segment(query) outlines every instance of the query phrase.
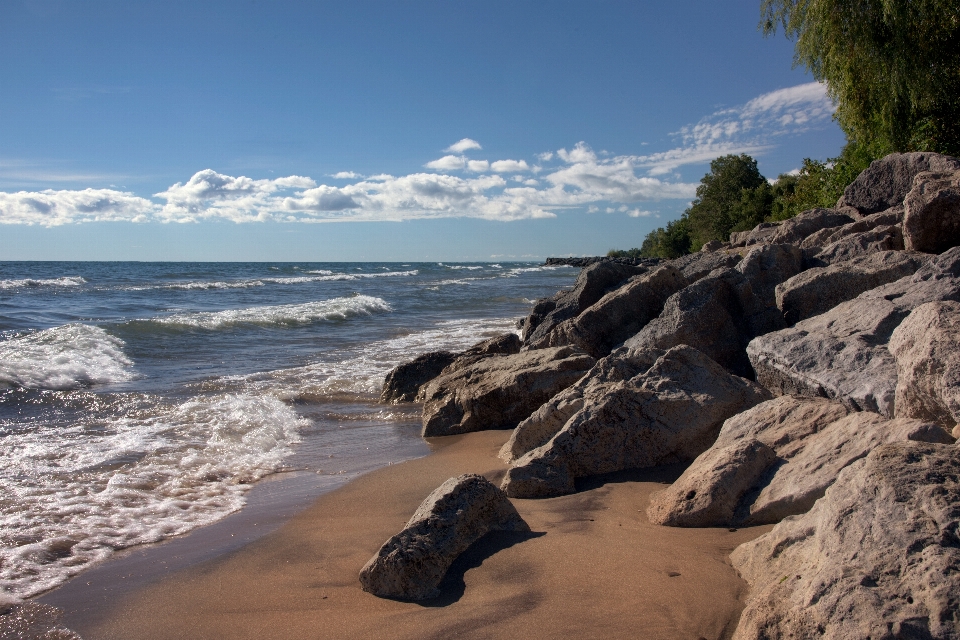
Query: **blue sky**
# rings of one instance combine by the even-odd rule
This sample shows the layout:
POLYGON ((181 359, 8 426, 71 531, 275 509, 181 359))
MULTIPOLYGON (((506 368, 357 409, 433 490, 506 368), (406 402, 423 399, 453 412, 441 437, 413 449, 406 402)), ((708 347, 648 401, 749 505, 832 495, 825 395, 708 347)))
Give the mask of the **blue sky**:
POLYGON ((726 153, 751 153, 768 178, 796 168, 804 157, 823 159, 838 154, 844 141, 822 87, 792 64, 792 42, 759 35, 759 0, 648 2, 583 1, 291 2, 73 2, 6 0, 0 11, 0 259, 285 260, 485 260, 538 259, 551 255, 592 255, 639 245, 646 233, 680 215, 712 159, 726 153))

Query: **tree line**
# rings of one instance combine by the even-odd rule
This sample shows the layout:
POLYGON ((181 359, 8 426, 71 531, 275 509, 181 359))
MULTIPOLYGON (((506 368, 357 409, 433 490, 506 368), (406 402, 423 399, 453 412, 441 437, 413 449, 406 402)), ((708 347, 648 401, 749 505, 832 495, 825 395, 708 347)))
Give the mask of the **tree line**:
POLYGON ((610 255, 674 258, 695 251, 711 240, 727 241, 731 232, 750 229, 761 222, 783 220, 813 207, 833 207, 847 185, 874 160, 894 152, 923 151, 960 155, 960 0, 761 0, 761 32, 771 36, 780 29, 795 42, 795 65, 805 66, 817 80, 824 83, 837 108, 834 117, 848 138, 839 156, 823 162, 805 158, 797 175, 785 174, 770 182, 758 172, 755 160, 747 155, 730 155, 715 159, 698 187, 695 200, 680 218, 648 234, 641 247, 623 251, 611 250, 610 255))

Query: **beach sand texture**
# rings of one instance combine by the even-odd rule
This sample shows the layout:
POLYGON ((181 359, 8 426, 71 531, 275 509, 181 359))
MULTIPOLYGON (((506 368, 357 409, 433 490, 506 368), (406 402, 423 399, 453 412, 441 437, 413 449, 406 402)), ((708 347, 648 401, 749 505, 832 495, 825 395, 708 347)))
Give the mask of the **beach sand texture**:
POLYGON ((469 549, 449 571, 439 599, 419 604, 381 599, 360 590, 359 570, 384 541, 401 529, 421 501, 444 480, 463 473, 480 473, 498 484, 507 467, 495 457, 511 431, 490 431, 436 439, 433 455, 374 471, 324 496, 277 530, 232 553, 174 573, 130 593, 90 620, 67 614, 63 622, 87 640, 376 638, 615 638, 712 639, 729 637, 735 628, 747 587, 728 563, 731 549, 769 530, 770 526, 738 530, 669 528, 649 524, 644 513, 650 494, 679 476, 680 468, 618 474, 578 485, 578 494, 549 499, 513 501, 519 512, 532 528, 533 534, 492 533, 469 549))

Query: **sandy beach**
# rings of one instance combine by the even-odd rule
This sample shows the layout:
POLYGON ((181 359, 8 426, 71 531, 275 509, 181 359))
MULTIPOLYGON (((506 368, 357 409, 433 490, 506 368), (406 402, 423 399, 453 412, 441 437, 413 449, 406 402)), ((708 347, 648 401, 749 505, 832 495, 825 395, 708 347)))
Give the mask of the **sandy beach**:
POLYGON ((449 477, 473 471, 498 482, 506 468, 495 456, 510 431, 492 431, 435 439, 432 455, 377 470, 323 496, 277 529, 243 547, 160 576, 158 580, 136 587, 95 613, 67 610, 62 622, 88 640, 108 639, 321 638, 368 638, 529 637, 712 639, 728 637, 735 627, 747 588, 726 559, 732 548, 770 529, 678 529, 650 525, 644 512, 650 494, 680 474, 680 468, 663 468, 596 478, 579 485, 577 494, 542 500, 514 500, 517 510, 532 528, 532 534, 490 534, 457 560, 442 586, 443 595, 434 601, 414 603, 381 599, 361 591, 357 576, 359 569, 387 538, 398 531, 428 493, 449 477))

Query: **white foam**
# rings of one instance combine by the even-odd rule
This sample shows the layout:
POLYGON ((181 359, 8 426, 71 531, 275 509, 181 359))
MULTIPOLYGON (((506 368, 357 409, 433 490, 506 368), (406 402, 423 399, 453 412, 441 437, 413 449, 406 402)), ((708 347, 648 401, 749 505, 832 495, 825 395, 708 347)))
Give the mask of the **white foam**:
POLYGON ((542 265, 544 266, 529 267, 525 267, 509 269, 504 275, 504 277, 517 277, 524 273, 539 272, 550 271, 567 268, 573 268, 566 265, 542 265))
POLYGON ((250 483, 278 469, 298 438, 298 431, 305 423, 292 409, 274 397, 226 394, 196 398, 179 405, 166 405, 146 396, 83 394, 91 409, 79 423, 55 429, 41 425, 32 430, 9 433, 0 441, 4 462, 0 474, 0 590, 25 598, 55 586, 118 548, 157 541, 215 521, 240 508, 250 483))
POLYGON ((84 285, 87 281, 83 277, 77 276, 64 276, 64 277, 49 279, 14 279, 0 280, 0 289, 12 289, 16 288, 54 286, 57 287, 74 287, 84 285))
POLYGON ((380 312, 389 312, 393 310, 386 301, 380 298, 363 295, 326 300, 297 304, 255 307, 214 312, 197 312, 176 314, 150 320, 167 325, 213 329, 245 324, 264 325, 301 325, 319 321, 345 320, 352 317, 380 312))
POLYGON ((12 338, 0 343, 0 386, 15 386, 39 389, 68 389, 91 385, 126 381, 133 378, 132 362, 123 352, 124 342, 98 327, 79 324, 69 324, 12 338))

